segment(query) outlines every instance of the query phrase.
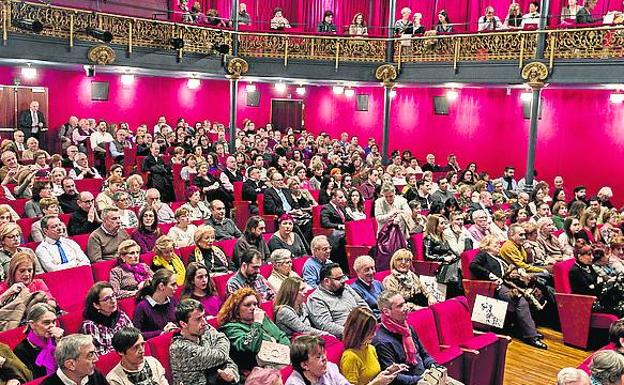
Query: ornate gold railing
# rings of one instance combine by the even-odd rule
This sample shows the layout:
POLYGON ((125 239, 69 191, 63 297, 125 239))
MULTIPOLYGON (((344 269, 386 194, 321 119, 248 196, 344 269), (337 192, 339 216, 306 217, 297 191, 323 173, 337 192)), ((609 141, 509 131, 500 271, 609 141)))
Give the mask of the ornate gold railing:
MULTIPOLYGON (((246 57, 281 59, 286 66, 290 59, 320 60, 334 62, 337 68, 340 62, 384 62, 387 44, 394 44, 395 54, 393 60, 399 67, 404 63, 434 62, 453 63, 455 67, 461 61, 518 61, 520 67, 524 61, 535 59, 538 34, 545 34, 546 45, 545 59, 550 60, 551 68, 555 59, 581 59, 624 58, 624 27, 610 26, 588 28, 539 31, 523 31, 417 37, 409 39, 362 38, 337 36, 298 35, 270 33, 239 32, 237 37, 239 42, 239 56, 246 57)), ((92 12, 85 10, 11 0, 0 0, 0 24, 5 42, 12 33, 27 33, 12 26, 11 19, 38 19, 46 26, 41 35, 67 40, 71 48, 76 40, 91 42, 98 41, 84 33, 89 26, 109 30, 115 36, 111 44, 125 46, 130 53, 136 47, 172 50, 170 38, 183 38, 186 46, 177 53, 187 52, 213 54, 215 45, 232 45, 233 31, 222 30, 177 23, 92 12)))

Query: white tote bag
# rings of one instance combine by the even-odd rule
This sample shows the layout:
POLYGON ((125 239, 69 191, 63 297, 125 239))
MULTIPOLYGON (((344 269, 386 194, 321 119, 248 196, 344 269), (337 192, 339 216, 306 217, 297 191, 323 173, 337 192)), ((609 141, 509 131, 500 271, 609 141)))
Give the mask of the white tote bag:
POLYGON ((471 319, 472 321, 499 328, 503 328, 507 311, 508 303, 498 299, 477 294, 474 305, 471 319))

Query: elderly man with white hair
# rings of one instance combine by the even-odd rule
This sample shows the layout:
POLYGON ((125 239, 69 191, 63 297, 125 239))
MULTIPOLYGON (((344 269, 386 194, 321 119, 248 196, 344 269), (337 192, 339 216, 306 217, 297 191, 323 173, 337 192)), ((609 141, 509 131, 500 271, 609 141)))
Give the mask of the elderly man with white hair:
POLYGON ((362 255, 355 259, 353 267, 357 275, 357 278, 351 285, 355 292, 361 296, 368 305, 379 320, 381 315, 377 304, 377 300, 380 294, 384 289, 383 283, 376 279, 375 278, 376 269, 374 259, 367 255, 362 255))
POLYGON ((591 374, 590 381, 591 385, 624 385, 624 358, 621 353, 611 350, 602 350, 597 352, 593 355, 590 367, 591 374))
POLYGON ((567 367, 560 370, 557 376, 557 385, 590 385, 589 376, 583 370, 571 367, 567 367))
POLYGON ((103 375, 95 369, 95 364, 98 360, 92 336, 81 334, 74 334, 62 338, 58 343, 54 355, 58 368, 55 373, 46 378, 41 385, 65 385, 69 384, 92 385, 107 385, 108 383, 103 375))

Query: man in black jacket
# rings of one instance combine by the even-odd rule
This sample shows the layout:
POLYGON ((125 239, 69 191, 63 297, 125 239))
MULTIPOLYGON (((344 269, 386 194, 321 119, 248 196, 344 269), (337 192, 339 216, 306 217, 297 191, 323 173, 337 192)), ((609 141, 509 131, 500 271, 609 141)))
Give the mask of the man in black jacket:
POLYGON ((332 233, 328 236, 328 240, 332 246, 331 256, 331 260, 340 264, 344 271, 349 271, 346 255, 345 230, 345 223, 353 219, 346 213, 345 208, 347 203, 346 194, 343 189, 333 189, 331 201, 321 208, 321 227, 328 229, 332 229, 332 233))
POLYGON ((29 137, 34 137, 39 140, 39 136, 42 129, 46 126, 46 122, 45 118, 43 114, 39 109, 39 102, 35 101, 31 101, 30 105, 28 110, 21 111, 19 117, 19 128, 24 132, 26 141, 29 137))
POLYGON ((591 14, 596 5, 597 0, 584 0, 584 6, 577 12, 576 17, 576 24, 590 24, 597 23, 602 21, 601 17, 594 18, 591 14))
POLYGON ((90 233, 100 227, 100 219, 94 204, 94 198, 91 192, 85 191, 79 194, 79 198, 77 202, 78 208, 71 216, 68 226, 68 233, 70 236, 74 235, 90 233))
POLYGON ((264 193, 267 187, 261 179, 260 180, 261 174, 259 168, 252 166, 247 170, 248 179, 243 182, 242 197, 243 201, 251 201, 249 208, 251 214, 258 214, 257 197, 258 194, 264 193))
POLYGON ((73 179, 69 177, 65 177, 62 181, 63 194, 58 196, 58 200, 63 213, 67 214, 71 214, 79 209, 78 203, 79 195, 76 189, 75 183, 73 179))
POLYGON ((92 336, 81 334, 72 334, 61 339, 56 348, 54 355, 59 368, 56 372, 45 379, 42 383, 44 385, 64 385, 72 383, 86 385, 108 385, 108 383, 103 375, 95 369, 95 363, 98 361, 92 336))
POLYGON ((311 216, 301 210, 297 202, 293 199, 289 189, 285 187, 284 178, 280 173, 276 172, 272 175, 272 188, 267 188, 264 193, 264 215, 275 215, 280 216, 287 213, 294 217, 295 223, 295 229, 305 241, 309 242, 312 238, 312 225, 311 216))

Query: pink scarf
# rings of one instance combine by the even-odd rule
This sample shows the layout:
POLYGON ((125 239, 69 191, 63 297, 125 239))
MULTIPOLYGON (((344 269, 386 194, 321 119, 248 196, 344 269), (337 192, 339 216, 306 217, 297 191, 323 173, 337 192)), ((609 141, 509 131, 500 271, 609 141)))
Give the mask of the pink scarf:
POLYGON ((47 339, 37 336, 31 329, 27 336, 28 341, 33 345, 41 350, 37 356, 35 362, 36 365, 40 367, 45 367, 47 376, 55 372, 57 368, 56 363, 54 356, 54 352, 56 348, 53 338, 47 338, 47 339))
POLYGON ((398 324, 393 320, 383 314, 382 313, 381 319, 381 323, 386 329, 392 333, 399 334, 402 336, 402 344, 405 351, 407 359, 406 358, 407 363, 414 365, 417 363, 417 354, 415 344, 411 334, 411 330, 405 321, 403 324, 398 324))
POLYGON ((124 270, 132 273, 137 283, 141 283, 149 278, 149 271, 145 268, 143 263, 138 263, 134 265, 130 265, 126 263, 122 263, 120 267, 124 270))

